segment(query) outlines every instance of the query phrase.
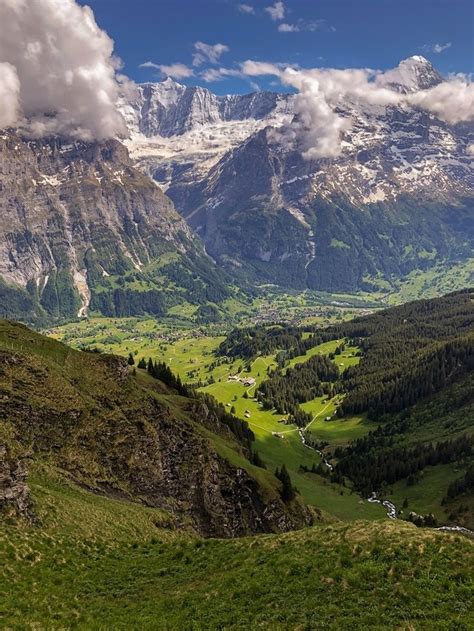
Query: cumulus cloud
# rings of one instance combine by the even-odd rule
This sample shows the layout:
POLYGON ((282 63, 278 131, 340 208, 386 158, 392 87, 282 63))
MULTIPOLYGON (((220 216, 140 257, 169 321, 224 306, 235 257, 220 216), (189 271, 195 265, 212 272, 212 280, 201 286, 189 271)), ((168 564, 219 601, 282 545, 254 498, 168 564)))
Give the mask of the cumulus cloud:
POLYGON ((411 104, 426 110, 434 114, 450 124, 455 124, 460 122, 474 119, 474 84, 465 77, 454 77, 447 81, 439 84, 430 89, 417 92, 408 96, 407 99, 411 104))
POLYGON ((283 20, 285 16, 285 7, 283 1, 276 1, 273 5, 265 7, 265 11, 269 14, 272 20, 276 21, 283 20))
POLYGON ((138 67, 143 68, 150 68, 158 70, 162 75, 171 77, 177 79, 189 78, 194 75, 193 69, 189 67, 182 63, 176 63, 168 65, 162 64, 158 64, 148 61, 143 63, 138 67))
POLYGON ((113 55, 113 41, 96 24, 92 10, 86 6, 80 6, 73 0, 1 0, 0 5, 0 23, 2 27, 0 42, 0 85, 2 109, 1 119, 3 125, 20 124, 21 117, 26 119, 30 133, 38 136, 53 133, 63 133, 84 139, 101 138, 127 134, 125 123, 116 106, 120 88, 117 78, 118 61, 113 55))
POLYGON ((213 64, 217 64, 222 54, 229 51, 229 46, 219 43, 211 45, 198 41, 193 45, 196 51, 193 56, 193 66, 199 66, 208 62, 213 64))
POLYGON ((448 49, 452 46, 452 42, 447 42, 446 44, 434 43, 436 44, 425 45, 421 48, 425 51, 423 52, 431 53, 435 53, 439 54, 448 49))
POLYGON ((240 12, 247 14, 253 15, 255 14, 255 10, 253 6, 248 4, 238 4, 237 7, 240 12))
POLYGON ((278 31, 288 33, 293 32, 297 32, 301 31, 299 26, 295 24, 281 23, 278 27, 278 31))
POLYGON ((1 105, 0 112, 0 128, 8 127, 14 125, 18 119, 19 115, 19 106, 20 82, 15 67, 8 63, 0 63, 0 101, 1 105))
POLYGON ((348 101, 382 106, 405 105, 418 107, 434 114, 441 119, 451 124, 474 119, 474 85, 466 76, 456 76, 431 88, 404 94, 387 85, 381 72, 368 69, 335 69, 325 68, 303 69, 291 67, 284 68, 278 64, 248 60, 241 65, 242 74, 252 77, 267 75, 276 76, 283 85, 296 89, 295 104, 295 118, 291 123, 276 131, 274 135, 279 141, 300 149, 306 159, 330 158, 337 157, 340 153, 343 134, 351 129, 352 122, 347 111, 343 114, 343 107, 348 101))

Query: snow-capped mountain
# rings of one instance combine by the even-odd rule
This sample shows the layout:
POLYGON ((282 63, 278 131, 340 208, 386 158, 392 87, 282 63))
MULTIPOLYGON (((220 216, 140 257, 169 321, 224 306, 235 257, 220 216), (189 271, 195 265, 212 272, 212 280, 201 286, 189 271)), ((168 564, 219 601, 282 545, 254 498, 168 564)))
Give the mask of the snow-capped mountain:
POLYGON ((428 60, 421 56, 416 55, 401 61, 397 68, 384 73, 382 83, 395 90, 403 94, 411 93, 431 88, 445 81, 442 76, 433 66, 428 60))
MULTIPOLYGON (((138 98, 124 108, 132 135, 129 145, 134 160, 166 190, 179 211, 202 238, 210 255, 230 270, 264 282, 329 290, 350 290, 371 285, 376 280, 402 276, 413 269, 426 268, 441 260, 460 260, 472 255, 474 201, 473 123, 450 125, 430 113, 408 104, 374 105, 348 98, 337 106, 337 113, 352 123, 343 134, 340 156, 333 159, 304 160, 298 148, 281 141, 275 131, 295 118, 295 96, 291 94, 254 93, 249 95, 218 97, 205 89, 185 87, 169 79, 161 83, 141 85, 138 98)), ((400 94, 411 94, 437 86, 445 80, 427 60, 418 56, 402 61, 398 67, 378 78, 380 84, 400 94)))
POLYGON ((158 83, 146 83, 138 86, 135 97, 124 110, 129 128, 135 133, 139 132, 148 138, 157 135, 168 137, 184 134, 199 127, 225 122, 268 119, 274 116, 276 110, 280 112, 287 111, 288 96, 269 92, 258 92, 250 94, 218 96, 203 87, 187 87, 178 83, 170 78, 158 83))

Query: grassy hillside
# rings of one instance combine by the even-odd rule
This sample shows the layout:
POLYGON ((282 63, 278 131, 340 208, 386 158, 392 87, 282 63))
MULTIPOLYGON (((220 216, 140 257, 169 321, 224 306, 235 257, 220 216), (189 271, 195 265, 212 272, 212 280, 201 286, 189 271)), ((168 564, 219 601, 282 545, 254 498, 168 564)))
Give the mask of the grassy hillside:
POLYGON ((21 325, 0 320, 0 440, 4 448, 0 455, 0 465, 13 490, 24 480, 15 463, 31 459, 35 465, 41 463, 56 467, 78 483, 99 493, 163 509, 172 515, 176 524, 189 525, 208 535, 234 536, 247 533, 287 529, 307 523, 314 519, 298 498, 287 505, 280 498, 281 485, 271 472, 251 464, 251 434, 244 423, 232 417, 212 400, 181 394, 143 371, 134 371, 121 357, 76 351, 60 343, 37 334, 21 325))
POLYGON ((328 628, 386 629, 469 630, 474 623, 472 606, 474 543, 466 537, 417 528, 403 522, 332 524, 281 535, 266 535, 235 540, 200 539, 194 535, 170 530, 163 512, 115 499, 93 494, 70 483, 49 467, 38 467, 31 473, 31 486, 40 526, 4 522, 0 527, 0 558, 2 563, 0 620, 3 628, 154 629, 307 629, 328 628))

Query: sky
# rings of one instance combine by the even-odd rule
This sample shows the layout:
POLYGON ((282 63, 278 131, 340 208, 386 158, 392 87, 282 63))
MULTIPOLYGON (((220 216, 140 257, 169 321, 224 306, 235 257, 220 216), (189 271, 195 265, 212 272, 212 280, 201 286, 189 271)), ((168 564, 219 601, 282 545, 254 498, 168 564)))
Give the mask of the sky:
POLYGON ((433 114, 450 124, 474 120, 473 41, 473 0, 330 0, 244 0, 128 0, 89 0, 91 6, 72 0, 0 0, 0 129, 17 126, 34 138, 57 133, 86 140, 126 136, 129 130, 118 106, 120 99, 137 97, 136 82, 154 81, 170 76, 189 85, 204 85, 218 94, 246 92, 262 89, 295 91, 294 110, 297 115, 281 133, 281 141, 292 145, 304 138, 303 157, 336 157, 341 149, 341 137, 352 123, 337 110, 347 100, 372 106, 415 106, 433 114), (420 55, 425 55, 447 78, 440 82, 420 55), (419 79, 429 79, 423 90, 419 79))
POLYGON ((219 94, 250 91, 255 88, 276 89, 273 77, 244 78, 231 75, 239 63, 249 59, 312 68, 316 67, 385 69, 395 67, 401 59, 414 55, 424 55, 444 74, 474 72, 474 0, 287 0, 280 2, 265 0, 109 0, 87 0, 87 4, 93 9, 98 24, 115 41, 115 52, 123 61, 123 72, 137 82, 160 80, 167 74, 173 74, 177 80, 188 85, 204 85, 219 94))

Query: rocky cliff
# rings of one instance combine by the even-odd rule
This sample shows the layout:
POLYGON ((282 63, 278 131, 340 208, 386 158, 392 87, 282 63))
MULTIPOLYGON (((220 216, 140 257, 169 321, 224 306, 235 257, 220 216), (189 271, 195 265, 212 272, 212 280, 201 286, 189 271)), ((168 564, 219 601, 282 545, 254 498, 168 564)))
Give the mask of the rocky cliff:
POLYGON ((135 169, 124 146, 116 140, 88 143, 56 138, 28 141, 12 131, 0 135, 0 293, 2 300, 0 315, 39 317, 76 317, 94 310, 110 315, 126 315, 144 313, 162 314, 169 305, 185 299, 204 303, 211 295, 217 301, 227 294, 216 269, 187 225, 174 210, 172 203, 148 177, 135 169))

